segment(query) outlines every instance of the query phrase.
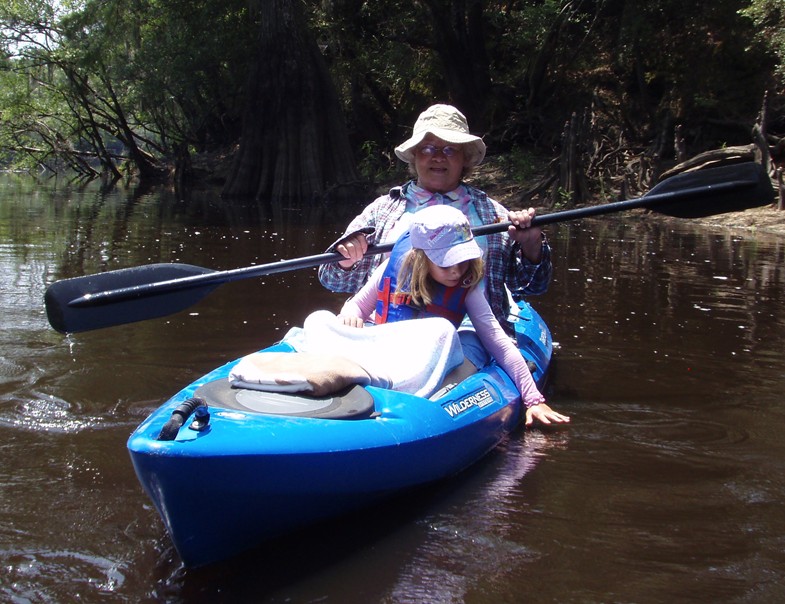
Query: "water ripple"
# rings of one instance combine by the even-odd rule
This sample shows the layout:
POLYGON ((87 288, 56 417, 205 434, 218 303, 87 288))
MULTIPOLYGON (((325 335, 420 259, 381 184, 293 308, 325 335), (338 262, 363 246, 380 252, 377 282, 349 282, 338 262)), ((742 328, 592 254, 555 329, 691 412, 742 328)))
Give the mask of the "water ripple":
POLYGON ((68 601, 72 598, 81 599, 85 596, 85 591, 94 592, 109 597, 123 587, 125 580, 125 570, 121 564, 111 559, 75 551, 28 551, 7 551, 4 561, 4 579, 0 588, 0 595, 4 601, 21 602, 68 601), (66 583, 62 581, 63 576, 70 578, 66 583))
POLYGON ((104 418, 97 416, 80 416, 80 409, 67 401, 53 395, 34 392, 31 398, 17 403, 12 411, 3 410, 0 414, 0 425, 20 429, 36 432, 74 433, 97 427, 107 427, 108 425, 104 418))

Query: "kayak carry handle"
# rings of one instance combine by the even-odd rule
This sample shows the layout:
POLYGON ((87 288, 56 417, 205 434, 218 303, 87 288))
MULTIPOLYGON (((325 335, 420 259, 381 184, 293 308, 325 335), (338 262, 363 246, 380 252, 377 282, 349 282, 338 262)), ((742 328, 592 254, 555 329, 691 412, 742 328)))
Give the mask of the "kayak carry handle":
POLYGON ((203 431, 208 427, 210 416, 206 402, 200 398, 190 398, 177 407, 173 412, 170 419, 166 423, 161 430, 157 438, 160 441, 169 441, 175 439, 180 429, 189 417, 195 413, 195 417, 189 428, 196 431, 203 431))

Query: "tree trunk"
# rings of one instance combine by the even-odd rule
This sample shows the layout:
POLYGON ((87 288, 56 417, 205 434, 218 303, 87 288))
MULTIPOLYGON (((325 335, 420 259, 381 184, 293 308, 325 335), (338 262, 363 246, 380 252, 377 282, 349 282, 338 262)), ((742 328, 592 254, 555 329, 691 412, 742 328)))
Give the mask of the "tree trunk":
POLYGON ((240 145, 223 192, 224 197, 254 198, 259 201, 282 202, 303 207, 322 201, 327 190, 340 193, 339 187, 358 179, 340 104, 319 49, 305 27, 299 0, 258 0, 260 31, 255 64, 248 79, 247 99, 240 145))
POLYGON ((435 48, 442 61, 446 81, 454 102, 465 115, 474 132, 483 132, 487 127, 485 111, 488 95, 491 85, 489 62, 485 45, 483 0, 423 0, 429 11, 436 43, 435 48))

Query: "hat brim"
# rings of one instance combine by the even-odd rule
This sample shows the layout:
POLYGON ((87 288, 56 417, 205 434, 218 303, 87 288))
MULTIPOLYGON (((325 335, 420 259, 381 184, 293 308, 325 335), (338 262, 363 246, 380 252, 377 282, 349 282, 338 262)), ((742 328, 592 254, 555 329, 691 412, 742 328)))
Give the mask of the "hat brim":
POLYGON ((436 265, 443 268, 453 266, 465 261, 473 260, 482 256, 482 250, 473 239, 460 244, 441 248, 424 250, 428 258, 436 265))
POLYGON ((414 163, 414 150, 425 138, 427 134, 431 134, 448 143, 464 145, 464 164, 467 168, 479 165, 484 159, 486 152, 486 145, 480 137, 466 133, 461 133, 454 130, 431 128, 417 133, 400 145, 394 150, 397 157, 407 163, 414 163))

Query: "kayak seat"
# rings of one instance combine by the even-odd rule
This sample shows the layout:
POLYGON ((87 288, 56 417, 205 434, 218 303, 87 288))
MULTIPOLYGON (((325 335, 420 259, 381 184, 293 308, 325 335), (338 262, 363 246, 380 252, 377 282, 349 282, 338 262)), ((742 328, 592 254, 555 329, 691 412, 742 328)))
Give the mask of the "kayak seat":
POLYGON ((208 406, 264 414, 344 420, 367 419, 376 416, 373 396, 359 384, 350 385, 334 393, 323 396, 311 396, 301 392, 295 393, 273 392, 233 387, 225 377, 207 383, 197 388, 193 396, 204 399, 208 406))
POLYGON ((436 400, 440 398, 465 379, 477 372, 477 368, 467 359, 464 358, 463 363, 452 370, 447 374, 442 382, 440 387, 434 394, 430 396, 430 400, 436 400))
MULTIPOLYGON (((428 398, 431 400, 437 400, 445 395, 458 384, 477 372, 477 368, 468 360, 464 359, 463 363, 448 373, 445 377, 439 389, 428 398)), ((532 374, 537 370, 537 366, 531 361, 527 361, 527 366, 532 374)))

